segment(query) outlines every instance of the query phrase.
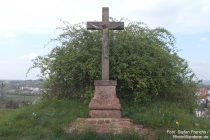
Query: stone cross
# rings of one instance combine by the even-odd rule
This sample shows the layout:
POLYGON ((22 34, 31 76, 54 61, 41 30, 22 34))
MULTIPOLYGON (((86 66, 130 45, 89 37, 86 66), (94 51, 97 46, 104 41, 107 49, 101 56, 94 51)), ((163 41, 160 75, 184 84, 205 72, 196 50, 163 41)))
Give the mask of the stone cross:
POLYGON ((107 7, 103 7, 102 10, 102 22, 87 22, 87 29, 90 30, 102 30, 103 37, 102 38, 102 59, 101 57, 102 65, 102 80, 109 80, 109 30, 123 30, 124 28, 124 22, 109 22, 109 8, 107 7))

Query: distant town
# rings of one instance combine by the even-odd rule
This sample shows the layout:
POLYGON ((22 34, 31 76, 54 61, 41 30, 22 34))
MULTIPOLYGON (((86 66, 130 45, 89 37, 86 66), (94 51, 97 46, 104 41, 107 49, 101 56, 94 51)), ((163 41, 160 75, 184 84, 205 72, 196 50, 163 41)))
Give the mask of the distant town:
POLYGON ((0 80, 0 108, 17 108, 31 104, 37 101, 38 100, 43 89, 43 80, 0 80))
POLYGON ((3 93, 3 95, 12 94, 23 94, 25 95, 30 94, 28 95, 40 94, 41 90, 42 92, 43 85, 43 81, 41 80, 0 80, 0 92, 1 96, 3 93))
MULTIPOLYGON (((4 101, 3 104, 1 101, 0 106, 1 108, 2 104, 6 105, 6 103, 11 102, 15 102, 19 104, 23 102, 28 102, 32 103, 33 102, 39 97, 43 90, 43 80, 0 80, 0 99, 4 101)), ((210 108, 210 81, 204 81, 199 84, 196 94, 198 97, 198 105, 199 103, 201 107, 202 105, 202 109, 205 108, 210 108)))

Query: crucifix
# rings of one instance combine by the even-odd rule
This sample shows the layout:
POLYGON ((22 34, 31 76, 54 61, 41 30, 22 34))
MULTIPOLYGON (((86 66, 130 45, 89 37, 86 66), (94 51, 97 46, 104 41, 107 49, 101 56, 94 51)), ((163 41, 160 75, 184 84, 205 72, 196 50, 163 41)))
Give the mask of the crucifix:
POLYGON ((107 7, 103 7, 102 10, 102 22, 87 22, 87 29, 90 30, 102 30, 102 59, 101 57, 102 65, 102 80, 109 80, 109 30, 123 30, 124 28, 124 22, 109 22, 109 8, 107 7))

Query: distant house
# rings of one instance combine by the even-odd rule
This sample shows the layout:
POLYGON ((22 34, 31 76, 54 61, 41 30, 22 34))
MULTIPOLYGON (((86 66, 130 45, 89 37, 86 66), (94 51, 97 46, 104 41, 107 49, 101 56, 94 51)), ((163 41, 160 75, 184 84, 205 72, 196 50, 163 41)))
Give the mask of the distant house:
POLYGON ((206 99, 208 95, 208 91, 207 87, 200 87, 198 90, 197 94, 200 99, 206 99))
POLYGON ((209 84, 207 87, 207 85, 203 85, 199 87, 196 94, 197 94, 198 98, 199 98, 198 103, 199 106, 198 107, 195 111, 195 112, 198 118, 199 117, 205 117, 208 113, 208 109, 206 108, 209 108, 210 104, 209 106, 210 102, 210 90, 209 86, 210 88, 209 84))
POLYGON ((23 92, 21 93, 27 92, 25 93, 35 94, 39 94, 40 90, 38 87, 34 87, 25 86, 18 88, 23 92))
POLYGON ((207 98, 207 99, 210 103, 210 91, 209 89, 207 95, 208 93, 207 98))

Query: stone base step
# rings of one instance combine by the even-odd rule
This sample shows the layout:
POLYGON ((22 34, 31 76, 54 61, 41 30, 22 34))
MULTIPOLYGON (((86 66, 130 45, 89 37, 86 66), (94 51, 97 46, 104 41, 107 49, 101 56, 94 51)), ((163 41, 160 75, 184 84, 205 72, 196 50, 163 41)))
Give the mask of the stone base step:
POLYGON ((72 123, 68 125, 65 129, 66 133, 79 132, 89 131, 93 131, 99 133, 112 133, 116 134, 123 133, 135 132, 139 134, 147 137, 148 139, 156 137, 155 136, 155 131, 151 128, 144 128, 143 125, 134 125, 131 121, 130 119, 124 118, 78 118, 72 123))
POLYGON ((97 132, 100 133, 110 133, 108 132, 120 133, 129 129, 132 127, 132 124, 129 119, 125 119, 119 118, 121 119, 113 118, 115 119, 111 118, 79 118, 69 126, 67 131, 69 132, 76 131, 74 130, 79 131, 92 130, 97 132))
POLYGON ((89 116, 92 118, 119 118, 120 120, 121 116, 121 111, 119 110, 90 110, 89 112, 89 116))

